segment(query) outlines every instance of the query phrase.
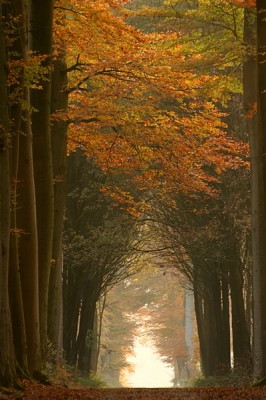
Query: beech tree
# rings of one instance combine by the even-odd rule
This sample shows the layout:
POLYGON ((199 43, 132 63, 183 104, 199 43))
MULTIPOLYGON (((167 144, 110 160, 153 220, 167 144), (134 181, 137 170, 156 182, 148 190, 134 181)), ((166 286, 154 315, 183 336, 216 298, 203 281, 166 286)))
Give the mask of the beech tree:
MULTIPOLYGON (((173 21, 178 21, 179 43, 182 43, 185 54, 198 55, 198 60, 191 64, 191 68, 207 71, 212 67, 212 73, 217 73, 217 92, 219 92, 217 99, 220 103, 220 107, 229 107, 233 104, 228 100, 236 93, 241 93, 241 66, 245 52, 242 45, 243 9, 235 2, 228 2, 226 9, 223 1, 210 2, 206 1, 188 3, 180 1, 175 1, 170 8, 168 3, 158 5, 154 4, 139 9, 133 13, 133 18, 148 18, 152 16, 159 19, 161 28, 172 26, 173 21), (219 91, 219 80, 226 90, 219 91), (221 38, 217 44, 217 34, 221 38), (190 22, 188 28, 186 21, 190 22)), ((207 356, 203 366, 204 375, 213 374, 219 364, 226 364, 230 370, 229 309, 225 308, 229 280, 232 287, 234 336, 235 367, 242 357, 242 353, 250 354, 249 334, 245 322, 245 311, 241 283, 241 278, 238 274, 238 262, 234 255, 234 251, 226 250, 224 254, 229 251, 231 265, 226 265, 227 272, 219 272, 224 281, 223 286, 224 292, 223 296, 224 305, 222 322, 222 310, 220 306, 220 320, 215 333, 213 320, 218 313, 218 309, 215 310, 215 302, 221 302, 213 297, 219 295, 217 278, 217 273, 220 268, 216 263, 220 249, 216 256, 209 254, 208 248, 212 248, 214 239, 210 236, 210 243, 205 247, 208 255, 199 258, 200 248, 193 252, 195 258, 193 263, 191 252, 186 274, 196 280, 195 287, 197 294, 195 299, 196 305, 204 304, 205 313, 200 313, 201 307, 198 307, 198 318, 203 317, 204 321, 198 320, 200 326, 209 326, 209 331, 205 330, 200 336, 202 347, 202 357, 207 356), (207 337, 217 337, 216 342, 225 344, 225 348, 210 349, 210 341, 207 337), (190 265, 202 266, 197 280, 190 265), (205 258, 210 262, 203 266, 205 258), (213 289, 210 289, 210 282, 213 282, 213 289), (238 335, 236 332, 242 324, 238 335), (218 356, 215 362, 214 353, 218 356), (214 266, 216 272, 211 272, 214 266), (240 319, 242 323, 235 323, 240 319), (202 346, 205 340, 207 345, 202 346), (213 290, 212 294, 208 293, 213 290)), ((208 240, 207 230, 201 236, 201 240, 208 240)), ((185 245, 180 245, 181 259, 185 245)), ((223 220, 219 220, 216 230, 217 232, 223 220)), ((240 101, 237 112, 243 108, 240 101)), ((173 211, 178 221, 178 212, 173 211)), ((195 203, 188 199, 188 203, 192 202, 196 210, 195 203)), ((203 216, 201 224, 206 223, 203 216)), ((213 232, 214 237, 218 234, 213 232)), ((174 26, 173 31, 178 28, 174 26)), ((245 141, 247 136, 243 135, 245 141)), ((143 27, 139 22, 138 26, 143 27)), ((178 234, 177 243, 180 237, 178 234)))
MULTIPOLYGON (((47 327, 45 311, 40 314, 43 322, 42 353, 41 350, 40 316, 39 303, 46 309, 48 304, 44 297, 40 300, 39 293, 48 290, 48 282, 43 280, 38 282, 39 273, 37 219, 36 220, 35 182, 33 170, 33 159, 32 136, 36 131, 31 119, 32 105, 30 95, 30 87, 36 87, 36 83, 44 80, 48 70, 42 63, 47 57, 51 56, 51 47, 42 51, 42 38, 34 50, 30 47, 36 44, 34 37, 40 27, 30 30, 28 17, 30 11, 33 17, 36 2, 30 6, 21 1, 6 3, 2 8, 5 13, 4 37, 6 53, 8 54, 7 65, 9 70, 8 79, 6 83, 9 90, 8 106, 9 116, 9 133, 12 140, 12 147, 6 146, 12 161, 10 172, 12 185, 12 227, 13 236, 10 242, 10 258, 7 252, 7 261, 10 266, 10 273, 6 275, 9 279, 10 300, 13 332, 9 336, 10 345, 15 347, 18 371, 33 375, 37 378, 41 377, 45 360, 46 332, 47 327), (30 41, 28 34, 32 32, 30 41), (32 57, 28 56, 32 50, 32 57)), ((49 80, 47 80, 48 96, 48 106, 44 111, 40 109, 41 119, 48 121, 45 128, 50 131, 49 80)), ((50 34, 40 36, 51 43, 52 33, 52 21, 50 22, 50 34)), ((38 126, 38 134, 42 134, 43 127, 38 126)), ((49 271, 51 260, 51 255, 46 266, 49 271)), ((53 14, 53 4, 50 3, 50 13, 53 14)), ((40 90, 39 102, 44 92, 40 90)), ((6 180, 5 194, 9 185, 6 180)), ((6 218, 10 214, 6 211, 6 218)))
POLYGON ((38 236, 38 270, 39 292, 40 334, 42 356, 45 360, 47 333, 48 303, 49 282, 52 254, 53 228, 54 220, 53 175, 50 122, 51 102, 52 55, 53 47, 53 22, 54 0, 50 0, 45 2, 36 0, 31 2, 30 11, 31 51, 43 57, 42 68, 45 69, 45 74, 40 80, 41 90, 31 90, 31 106, 38 111, 32 113, 33 148, 34 176, 36 195, 37 230, 38 236))
POLYGON ((92 363, 93 343, 97 338, 93 338, 96 308, 97 302, 107 289, 137 270, 134 266, 137 262, 138 254, 134 252, 134 246, 138 241, 138 227, 136 221, 136 217, 128 213, 123 207, 104 195, 100 190, 107 178, 79 148, 69 158, 68 162, 69 170, 67 182, 67 196, 65 222, 64 243, 65 248, 64 257, 64 348, 68 362, 73 365, 77 364, 79 369, 90 372, 92 363))
MULTIPOLYGON (((65 208, 66 190, 67 162, 67 122, 63 120, 52 120, 51 133, 53 172, 54 206, 54 216, 53 237, 52 258, 49 285, 48 318, 48 336, 56 352, 57 359, 62 356, 63 340, 63 322, 62 318, 63 314, 62 306, 62 276, 63 254, 63 247, 62 243, 63 237, 63 224, 65 208)), ((66 109, 68 104, 68 95, 66 90, 67 82, 67 67, 65 59, 64 51, 62 51, 56 60, 53 61, 52 85, 51 98, 51 113, 54 114, 58 110, 66 109)))
POLYGON ((243 68, 243 77, 244 99, 246 118, 246 125, 250 140, 251 166, 252 230, 253 283, 253 292, 254 326, 253 330, 254 340, 254 355, 253 353, 254 367, 253 374, 255 379, 265 376, 265 316, 264 310, 265 296, 264 292, 265 278, 264 274, 265 266, 265 247, 264 243, 265 231, 265 192, 264 188, 265 176, 265 164, 263 155, 265 146, 265 125, 263 108, 265 101, 265 55, 263 49, 265 46, 265 8, 261 1, 236 1, 245 8, 244 40, 247 50, 247 56, 243 68))
MULTIPOLYGON (((266 283, 265 269, 266 257, 264 240, 265 236, 265 222, 266 218, 265 213, 265 129, 265 103, 266 99, 265 94, 266 83, 265 78, 265 54, 264 50, 266 45, 265 38, 266 31, 265 14, 265 4, 260 0, 256 1, 257 23, 257 77, 255 80, 257 112, 257 116, 254 122, 257 124, 251 133, 251 156, 252 190, 253 199, 252 206, 252 211, 253 249, 254 265, 253 263, 254 285, 254 360, 255 365, 254 374, 256 378, 265 376, 266 372, 266 342, 265 327, 266 321, 264 309, 266 300, 265 295, 265 281, 266 283)), ((256 73, 256 68, 253 68, 253 77, 256 73)), ((247 99, 252 101, 255 96, 250 97, 247 99)), ((249 102, 248 107, 252 106, 249 102)), ((251 92, 248 92, 249 97, 251 92)))
MULTIPOLYGON (((242 207, 238 209, 239 215, 235 214, 237 208, 234 200, 230 205, 230 200, 224 198, 200 201, 200 196, 195 199, 185 197, 180 194, 175 205, 161 204, 156 212, 152 214, 150 223, 154 245, 150 245, 155 254, 159 253, 163 260, 162 265, 169 265, 173 268, 177 268, 193 284, 195 306, 201 354, 202 371, 205 376, 230 373, 230 353, 229 294, 229 284, 231 291, 234 365, 236 369, 243 364, 243 354, 245 354, 245 366, 250 356, 249 327, 246 323, 246 314, 244 306, 243 283, 248 279, 247 285, 251 285, 249 275, 245 276, 244 272, 248 267, 245 252, 249 248, 247 227, 248 220, 241 220, 244 211, 242 207), (242 271, 240 275, 236 275, 238 271, 242 271), (237 224, 231 223, 238 220, 237 224)), ((227 174, 227 187, 229 182, 227 174)), ((250 297, 245 301, 250 302, 250 297)))
POLYGON ((1 2, 0 21, 0 31, 1 35, 0 42, 0 72, 1 103, 0 112, 1 129, 0 140, 1 144, 0 161, 0 185, 1 189, 0 198, 0 242, 1 246, 0 259, 0 294, 1 298, 0 305, 0 317, 2 321, 0 331, 1 348, 0 353, 1 360, 0 367, 0 379, 1 385, 9 385, 15 377, 15 360, 13 343, 11 339, 12 335, 9 300, 8 281, 9 244, 10 232, 10 211, 9 170, 9 161, 8 138, 9 127, 8 108, 7 78, 6 65, 7 65, 6 54, 5 36, 4 29, 2 11, 3 2, 1 2))

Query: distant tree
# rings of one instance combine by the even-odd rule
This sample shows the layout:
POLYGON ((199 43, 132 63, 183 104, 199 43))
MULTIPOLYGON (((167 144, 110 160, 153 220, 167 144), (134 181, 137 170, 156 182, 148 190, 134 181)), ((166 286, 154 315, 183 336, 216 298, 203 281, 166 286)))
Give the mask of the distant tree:
POLYGON ((205 376, 229 372, 231 363, 230 358, 229 292, 230 287, 232 311, 233 343, 233 354, 235 367, 243 364, 243 354, 246 354, 245 361, 251 358, 250 337, 251 321, 247 322, 247 318, 250 314, 250 307, 245 308, 245 304, 251 304, 251 294, 249 288, 251 284, 250 257, 249 258, 250 244, 249 219, 248 214, 249 210, 247 200, 241 190, 236 188, 240 183, 239 171, 226 174, 226 185, 221 187, 220 197, 216 199, 206 199, 198 195, 194 198, 179 195, 175 205, 157 203, 157 211, 151 214, 150 223, 154 238, 151 246, 154 252, 159 251, 160 257, 165 258, 164 264, 178 269, 193 285, 202 363, 202 369, 205 376), (242 197, 235 194, 239 191, 242 197))
MULTIPOLYGON (((129 369, 127 358, 134 353, 134 346, 135 338, 139 337, 145 344, 145 340, 152 343, 164 362, 173 365, 176 383, 188 378, 192 370, 193 359, 189 359, 188 355, 191 349, 188 349, 185 337, 185 290, 179 286, 177 277, 170 273, 165 273, 159 266, 149 265, 146 260, 145 265, 141 272, 125 280, 111 290, 107 295, 107 306, 104 318, 104 334, 103 341, 110 352, 109 363, 106 373, 111 375, 113 370, 120 370, 123 377, 123 368, 129 369)), ((100 351, 104 354, 105 348, 100 351)), ((194 342, 194 337, 189 338, 194 342)))
POLYGON ((79 369, 90 371, 91 367, 92 347, 95 316, 97 302, 107 289, 134 272, 134 265, 138 257, 134 250, 134 245, 139 241, 136 217, 124 210, 122 205, 118 204, 101 192, 101 188, 106 182, 106 177, 85 154, 80 148, 69 156, 69 171, 67 181, 67 195, 64 238, 64 283, 63 287, 64 303, 64 345, 67 361, 72 364, 78 364, 79 369))
POLYGON ((132 367, 128 362, 127 357, 134 354, 134 343, 137 332, 138 323, 133 317, 132 311, 137 303, 131 299, 135 300, 135 296, 131 289, 127 290, 127 284, 130 280, 126 279, 113 286, 106 294, 106 304, 103 315, 103 325, 102 334, 100 339, 101 343, 100 350, 99 371, 110 384, 114 386, 118 386, 122 384, 122 378, 124 369, 132 371, 132 367))

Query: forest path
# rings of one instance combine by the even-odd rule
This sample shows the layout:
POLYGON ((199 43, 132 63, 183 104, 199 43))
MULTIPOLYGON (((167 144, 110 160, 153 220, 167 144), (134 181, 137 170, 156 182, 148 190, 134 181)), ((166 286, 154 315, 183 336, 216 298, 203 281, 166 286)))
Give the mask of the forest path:
POLYGON ((195 389, 163 388, 128 388, 106 389, 74 389, 66 388, 54 385, 50 386, 46 386, 34 383, 27 382, 25 385, 27 389, 21 392, 17 391, 9 394, 5 392, 0 392, 0 399, 4 399, 13 400, 17 399, 32 400, 79 400, 146 400, 216 400, 234 399, 245 400, 266 400, 266 387, 248 388, 201 388, 195 389))

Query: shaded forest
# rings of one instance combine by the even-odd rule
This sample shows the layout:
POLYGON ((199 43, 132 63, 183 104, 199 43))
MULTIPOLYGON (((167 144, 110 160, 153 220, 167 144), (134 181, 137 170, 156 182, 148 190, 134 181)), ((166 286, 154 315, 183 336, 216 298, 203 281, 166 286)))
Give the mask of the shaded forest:
POLYGON ((145 1, 101 0, 95 1, 55 0, 2 0, 0 20, 0 220, 0 386, 17 385, 22 376, 49 384, 51 371, 64 368, 87 375, 104 374, 107 380, 118 385, 121 372, 128 365, 127 356, 134 351, 134 339, 145 326, 145 335, 152 338, 160 356, 174 369, 173 386, 188 385, 192 378, 235 377, 234 383, 248 384, 266 376, 266 317, 264 312, 266 275, 265 155, 266 151, 266 70, 265 55, 266 37, 265 8, 263 0, 201 0, 145 1))

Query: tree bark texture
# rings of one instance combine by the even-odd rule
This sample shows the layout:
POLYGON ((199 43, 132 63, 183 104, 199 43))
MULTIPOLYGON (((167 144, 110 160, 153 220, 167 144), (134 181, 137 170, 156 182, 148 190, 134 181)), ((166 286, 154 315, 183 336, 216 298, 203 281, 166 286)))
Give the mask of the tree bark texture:
MULTIPOLYGON (((24 119, 21 128, 23 133, 20 137, 20 147, 19 162, 18 179, 20 183, 18 187, 18 196, 17 225, 21 232, 19 240, 20 270, 23 304, 26 329, 28 363, 31 375, 36 371, 40 371, 43 367, 40 350, 40 331, 39 308, 38 267, 38 240, 37 231, 36 208, 35 190, 33 168, 32 142, 31 121, 29 112, 25 110, 24 119)), ((25 87, 25 100, 29 102, 29 90, 25 87)))
POLYGON ((8 286, 9 247, 10 229, 10 181, 9 160, 8 137, 9 132, 8 111, 7 84, 6 57, 5 35, 4 31, 2 9, 3 3, 1 0, 0 7, 0 94, 1 92, 0 101, 0 322, 1 320, 0 329, 0 385, 9 386, 13 381, 15 374, 15 358, 13 345, 10 312, 8 286))
POLYGON ((52 257, 53 224, 54 212, 54 205, 52 155, 51 145, 50 122, 51 96, 52 55, 53 21, 53 12, 54 0, 32 0, 30 3, 30 28, 31 34, 30 47, 32 51, 46 57, 42 64, 46 69, 45 79, 41 80, 42 90, 32 90, 31 97, 31 104, 37 111, 32 114, 32 130, 34 139, 33 144, 34 172, 36 196, 38 239, 39 267, 39 297, 40 319, 41 345, 42 357, 45 358, 47 335, 48 301, 48 295, 51 263, 52 257))
POLYGON ((92 287, 86 282, 83 289, 82 304, 80 318, 79 333, 77 339, 78 363, 78 368, 82 371, 90 372, 91 368, 93 350, 94 334, 94 320, 97 301, 98 300, 97 295, 92 287))
POLYGON ((253 107, 257 104, 257 112, 246 119, 246 126, 250 141, 251 181, 252 207, 252 246, 253 268, 253 349, 253 370, 254 380, 266 375, 265 365, 266 355, 266 351, 264 334, 266 318, 265 312, 266 280, 265 270, 266 266, 266 250, 265 245, 266 227, 265 194, 265 155, 265 151, 266 109, 265 100, 266 76, 265 72, 266 64, 261 62, 265 58, 264 49, 266 37, 266 25, 264 21, 265 15, 263 11, 265 7, 264 1, 258 0, 256 4, 257 15, 256 22, 252 23, 251 11, 245 9, 244 40, 247 47, 256 46, 255 54, 250 54, 244 63, 243 68, 244 106, 246 114, 249 114, 253 107), (257 44, 255 39, 257 33, 257 44))
MULTIPOLYGON (((12 122, 12 143, 10 151, 11 155, 11 187, 12 193, 11 200, 11 226, 10 249, 9 272, 9 293, 11 312, 15 353, 19 370, 28 375, 27 346, 23 305, 21 283, 19 265, 19 232, 17 224, 17 208, 18 194, 17 190, 18 182, 19 152, 21 125, 22 117, 22 103, 15 102, 10 108, 10 115, 12 122)), ((27 52, 28 48, 27 41, 28 24, 27 17, 27 7, 23 0, 9 2, 12 6, 13 14, 17 19, 17 26, 19 34, 13 44, 13 49, 18 54, 12 57, 19 59, 22 57, 26 63, 28 55, 27 52)), ((10 86, 10 92, 23 98, 24 74, 24 68, 21 68, 20 75, 18 79, 18 84, 10 86)))
POLYGON ((218 341, 216 328, 215 313, 213 299, 209 296, 205 290, 199 292, 199 287, 194 287, 195 298, 195 308, 198 331, 200 347, 201 363, 202 372, 205 377, 213 376, 217 373, 218 369, 218 358, 217 345, 218 341))
MULTIPOLYGON (((194 286, 194 298, 197 326, 199 339, 202 371, 204 376, 207 377, 217 375, 225 375, 230 369, 230 337, 228 297, 223 297, 228 295, 228 282, 227 285, 227 291, 225 288, 224 277, 220 277, 218 265, 212 271, 209 266, 208 271, 204 271, 200 269, 195 270, 193 286, 194 286)), ((194 265, 199 265, 200 260, 193 260, 194 265)))
MULTIPOLYGON (((66 190, 66 175, 67 153, 67 125, 66 121, 53 121, 51 133, 53 166, 54 192, 54 225, 53 236, 52 259, 49 287, 49 301, 48 324, 48 336, 52 343, 57 355, 58 360, 63 347, 62 328, 63 330, 62 312, 62 275, 63 271, 62 258, 62 237, 66 190)), ((53 66, 52 84, 51 105, 51 112, 52 114, 59 110, 66 110, 68 103, 68 95, 66 89, 67 81, 66 64, 64 60, 64 53, 60 58, 54 61, 53 66)))
POLYGON ((230 262, 231 266, 229 270, 230 272, 231 303, 232 311, 232 322, 233 344, 234 363, 234 367, 243 367, 243 364, 250 371, 251 365, 251 351, 249 331, 246 320, 243 293, 243 281, 241 276, 239 263, 236 257, 234 257, 234 253, 230 255, 234 258, 230 262))
MULTIPOLYGON (((260 245, 260 254, 254 256, 259 258, 259 265, 254 267, 259 269, 259 294, 254 287, 254 301, 258 303, 257 296, 259 296, 259 315, 261 326, 261 351, 262 355, 261 376, 266 376, 266 314, 265 310, 266 300, 266 248, 265 244, 266 230, 266 19, 266 8, 265 1, 261 0, 256 0, 257 12, 257 54, 258 82, 258 88, 257 90, 258 104, 257 108, 258 112, 258 136, 252 158, 255 162, 255 172, 252 176, 254 183, 255 200, 257 200, 258 238, 258 243, 254 250, 260 245), (255 175, 257 168, 257 175, 255 175)), ((254 321, 256 318, 254 313, 254 321)), ((254 335, 254 341, 256 340, 254 335)))

